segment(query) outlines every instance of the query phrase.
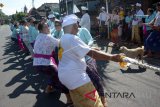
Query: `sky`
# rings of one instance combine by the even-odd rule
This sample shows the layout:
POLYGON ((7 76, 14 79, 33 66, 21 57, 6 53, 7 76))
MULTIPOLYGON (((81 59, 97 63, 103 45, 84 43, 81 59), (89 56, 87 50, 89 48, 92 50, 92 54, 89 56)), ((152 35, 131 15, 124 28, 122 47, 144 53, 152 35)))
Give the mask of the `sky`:
MULTIPOLYGON (((0 3, 3 3, 4 5, 4 7, 2 7, 2 11, 7 15, 11 15, 15 13, 16 13, 16 9, 18 12, 22 11, 25 5, 27 6, 28 10, 32 8, 32 0, 0 0, 0 3)), ((37 8, 43 4, 44 3, 59 3, 59 0, 34 0, 35 9, 36 8, 37 8)))

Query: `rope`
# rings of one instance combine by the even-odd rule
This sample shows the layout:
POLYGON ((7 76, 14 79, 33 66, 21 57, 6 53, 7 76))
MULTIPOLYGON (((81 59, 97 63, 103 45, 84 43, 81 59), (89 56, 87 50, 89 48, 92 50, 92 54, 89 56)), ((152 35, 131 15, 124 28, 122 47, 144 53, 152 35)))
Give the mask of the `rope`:
POLYGON ((128 57, 124 57, 123 60, 125 62, 129 63, 143 67, 149 69, 160 72, 160 68, 147 64, 145 64, 134 59, 128 57))

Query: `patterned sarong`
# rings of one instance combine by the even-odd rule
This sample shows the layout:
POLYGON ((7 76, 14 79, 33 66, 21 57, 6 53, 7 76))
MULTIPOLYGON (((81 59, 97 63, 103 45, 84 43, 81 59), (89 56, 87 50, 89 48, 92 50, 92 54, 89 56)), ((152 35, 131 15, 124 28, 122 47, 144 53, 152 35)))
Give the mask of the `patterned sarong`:
POLYGON ((92 82, 88 83, 76 89, 72 90, 70 90, 70 94, 73 101, 74 107, 104 107, 96 90, 92 83, 90 83, 92 82))

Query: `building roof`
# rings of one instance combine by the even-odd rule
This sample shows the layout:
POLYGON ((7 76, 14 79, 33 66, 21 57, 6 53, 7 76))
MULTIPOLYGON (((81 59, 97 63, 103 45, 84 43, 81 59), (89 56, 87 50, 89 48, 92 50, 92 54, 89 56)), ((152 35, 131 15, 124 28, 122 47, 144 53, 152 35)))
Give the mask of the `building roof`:
POLYGON ((39 11, 35 8, 31 8, 28 14, 28 16, 32 16, 36 18, 36 19, 40 19, 42 17, 46 16, 46 12, 41 12, 39 11))
POLYGON ((59 10, 59 4, 57 3, 46 3, 42 4, 39 8, 36 9, 39 11, 46 11, 47 9, 51 11, 55 11, 59 10))

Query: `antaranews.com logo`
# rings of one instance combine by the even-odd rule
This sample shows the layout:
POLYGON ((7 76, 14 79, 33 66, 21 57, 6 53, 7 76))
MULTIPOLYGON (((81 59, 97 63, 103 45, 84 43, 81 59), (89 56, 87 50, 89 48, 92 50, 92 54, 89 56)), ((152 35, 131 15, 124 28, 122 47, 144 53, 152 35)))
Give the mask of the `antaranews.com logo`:
POLYGON ((135 98, 135 94, 132 92, 106 92, 105 95, 107 98, 118 98, 131 99, 135 98))

